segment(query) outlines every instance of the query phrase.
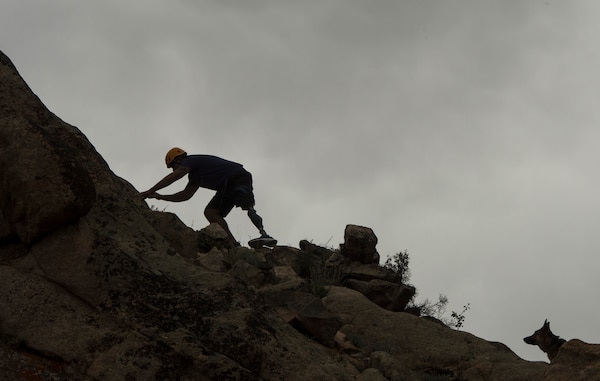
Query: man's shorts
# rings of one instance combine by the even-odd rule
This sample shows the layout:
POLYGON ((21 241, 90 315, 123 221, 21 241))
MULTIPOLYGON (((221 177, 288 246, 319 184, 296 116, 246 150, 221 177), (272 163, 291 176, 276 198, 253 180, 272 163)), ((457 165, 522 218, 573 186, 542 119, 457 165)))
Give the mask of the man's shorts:
POLYGON ((220 212, 222 217, 226 217, 234 207, 239 207, 246 211, 255 205, 255 200, 253 192, 253 184, 251 174, 245 170, 242 170, 228 179, 223 189, 218 191, 208 204, 206 208, 209 209, 218 209, 220 212))

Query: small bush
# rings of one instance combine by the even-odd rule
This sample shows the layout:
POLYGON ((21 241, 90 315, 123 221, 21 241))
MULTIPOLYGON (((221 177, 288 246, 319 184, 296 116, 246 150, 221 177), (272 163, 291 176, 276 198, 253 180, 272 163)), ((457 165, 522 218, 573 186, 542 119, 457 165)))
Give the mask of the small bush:
POLYGON ((470 308, 470 303, 467 303, 467 304, 463 306, 463 311, 460 313, 454 312, 456 311, 452 311, 451 316, 453 325, 456 329, 460 329, 463 325, 465 318, 465 314, 470 308))
POLYGON ((427 316, 432 317, 441 321, 447 325, 451 325, 448 319, 444 317, 448 300, 447 295, 439 294, 437 302, 431 302, 428 298, 419 303, 413 303, 411 307, 419 311, 420 316, 427 316))
POLYGON ((409 259, 409 255, 406 250, 398 253, 390 257, 388 257, 383 267, 393 271, 399 276, 401 283, 407 283, 410 278, 409 259))

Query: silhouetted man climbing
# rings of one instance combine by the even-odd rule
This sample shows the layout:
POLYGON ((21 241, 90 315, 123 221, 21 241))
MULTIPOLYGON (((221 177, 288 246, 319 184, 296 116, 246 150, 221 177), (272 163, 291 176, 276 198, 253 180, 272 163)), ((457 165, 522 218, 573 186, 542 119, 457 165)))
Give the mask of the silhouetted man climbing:
POLYGON ((168 168, 172 168, 173 172, 166 176, 150 189, 140 193, 140 197, 176 202, 186 201, 191 198, 200 187, 217 191, 215 195, 205 208, 204 213, 209 222, 216 222, 226 231, 230 242, 235 246, 240 246, 232 234, 225 219, 234 206, 240 207, 247 212, 250 219, 260 232, 261 236, 248 242, 251 247, 273 246, 278 242, 267 234, 263 226, 262 218, 258 215, 254 208, 255 203, 251 174, 240 164, 210 155, 189 155, 183 150, 179 148, 173 148, 166 153, 165 162, 168 168), (159 195, 157 191, 170 185, 188 174, 188 185, 181 191, 171 195, 159 195))

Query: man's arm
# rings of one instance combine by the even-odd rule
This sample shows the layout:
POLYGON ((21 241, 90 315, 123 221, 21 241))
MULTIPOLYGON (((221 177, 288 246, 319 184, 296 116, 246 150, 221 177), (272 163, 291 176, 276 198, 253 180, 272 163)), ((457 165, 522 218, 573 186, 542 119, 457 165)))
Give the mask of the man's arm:
POLYGON ((195 186, 188 183, 188 185, 181 191, 177 193, 170 195, 160 195, 155 193, 154 198, 167 201, 174 202, 178 202, 185 201, 191 198, 199 188, 199 186, 195 186))
POLYGON ((155 196, 157 191, 166 187, 170 185, 184 176, 189 173, 189 168, 185 167, 179 167, 171 173, 158 182, 158 183, 148 190, 140 193, 140 197, 145 198, 155 196))

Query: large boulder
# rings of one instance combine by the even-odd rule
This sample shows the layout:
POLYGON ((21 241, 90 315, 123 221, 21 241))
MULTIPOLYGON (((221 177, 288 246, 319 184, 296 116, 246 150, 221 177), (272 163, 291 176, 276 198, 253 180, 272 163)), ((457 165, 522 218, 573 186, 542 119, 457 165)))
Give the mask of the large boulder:
POLYGON ((180 220, 178 216, 173 213, 157 211, 153 211, 148 214, 148 220, 152 225, 162 236, 177 253, 186 258, 194 259, 197 255, 199 250, 199 234, 191 228, 187 226, 180 220))
POLYGON ((278 308, 278 311, 283 320, 301 332, 329 347, 334 346, 334 338, 338 330, 342 324, 340 317, 329 310, 324 306, 321 300, 313 295, 307 293, 295 291, 290 291, 285 293, 287 301, 278 308))
POLYGON ((375 368, 388 379, 452 379, 470 381, 486 380, 491 381, 527 381, 543 380, 548 365, 544 363, 532 363, 521 359, 504 345, 483 340, 465 332, 457 331, 409 314, 389 311, 381 308, 370 301, 361 293, 347 288, 332 286, 323 301, 326 307, 343 318, 343 325, 339 330, 368 357, 370 366, 375 368))
POLYGON ((349 279, 345 283, 347 287, 359 291, 374 303, 381 307, 391 311, 403 311, 415 294, 415 289, 413 286, 390 282, 378 279, 374 279, 367 282, 353 279, 349 279))
POLYGON ((596 381, 600 381, 600 344, 589 344, 577 339, 573 339, 568 341, 560 347, 558 354, 553 360, 546 374, 546 381, 571 381, 575 380, 596 381))
POLYGON ((226 272, 227 268, 226 264, 224 260, 224 256, 223 252, 216 248, 214 248, 207 253, 198 253, 193 263, 215 272, 226 272))
POLYGON ((214 248, 224 249, 229 248, 232 246, 225 231, 219 224, 215 223, 211 223, 202 229, 198 232, 197 241, 197 246, 199 251, 204 253, 208 252, 214 248))
POLYGON ((371 228, 354 225, 347 225, 345 231, 344 238, 344 242, 341 246, 341 254, 351 259, 352 260, 367 264, 374 263, 379 263, 380 257, 376 249, 378 239, 371 228))

